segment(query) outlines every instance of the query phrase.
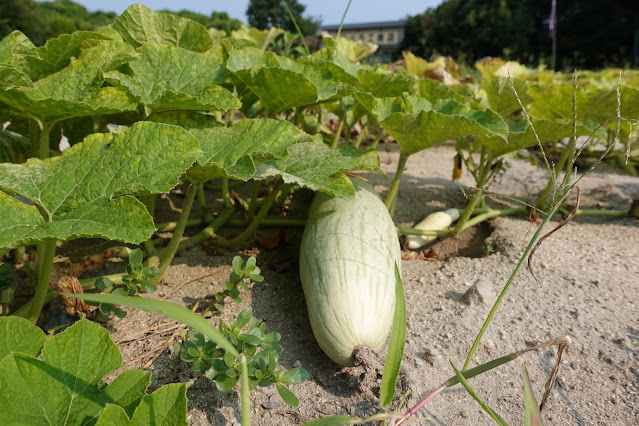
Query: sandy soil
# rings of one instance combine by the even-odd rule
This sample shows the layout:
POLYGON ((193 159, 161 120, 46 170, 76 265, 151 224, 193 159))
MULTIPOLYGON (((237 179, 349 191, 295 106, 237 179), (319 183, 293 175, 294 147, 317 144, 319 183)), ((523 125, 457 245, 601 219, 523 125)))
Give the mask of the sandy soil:
MULTIPOLYGON (((639 412, 639 221, 631 219, 579 217, 547 240, 537 252, 533 265, 538 281, 522 268, 480 345, 473 362, 481 363, 536 343, 569 334, 573 343, 565 352, 555 388, 542 414, 546 424, 566 425, 577 424, 622 425, 637 424, 639 412)), ((256 284, 240 305, 230 303, 221 316, 226 321, 250 305, 257 317, 267 322, 267 330, 281 332, 284 349, 280 362, 285 367, 302 366, 310 372, 308 381, 291 387, 302 403, 298 408, 290 408, 281 401, 274 387, 255 389, 251 394, 253 424, 260 425, 292 425, 334 414, 366 416, 378 411, 375 389, 360 389, 360 370, 341 369, 324 355, 312 336, 297 270, 297 255, 301 230, 287 231, 288 242, 274 251, 253 249, 251 245, 235 250, 207 250, 195 246, 176 257, 166 276, 166 282, 154 296, 191 306, 198 299, 218 292, 230 270, 222 269, 237 253, 256 254, 266 281, 256 284)), ((402 267, 408 314, 407 341, 403 363, 410 395, 406 405, 411 406, 453 374, 448 360, 460 367, 490 307, 483 303, 464 304, 458 298, 479 279, 486 280, 497 294, 502 289, 535 229, 523 216, 495 219, 476 236, 468 235, 436 247, 444 254, 471 245, 463 254, 492 253, 484 257, 452 257, 445 261, 404 260, 402 267)), ((196 425, 239 424, 238 393, 220 394, 210 381, 193 373, 164 343, 175 333, 171 321, 134 310, 126 318, 108 323, 128 365, 153 371, 153 386, 195 379, 189 390, 189 423, 196 425)), ((405 225, 421 220, 427 213, 447 207, 464 207, 464 198, 458 184, 450 181, 454 148, 445 144, 410 157, 400 189, 396 222, 405 225)), ((527 366, 537 398, 541 397, 557 351, 553 348, 526 354, 517 360, 470 381, 486 402, 511 424, 523 424, 522 367, 527 366)), ((639 179, 620 174, 604 166, 581 181, 582 207, 628 209, 632 200, 639 198, 639 179)), ((492 424, 492 420, 459 385, 442 393, 420 410, 412 424, 447 425, 492 424)), ((490 190, 532 203, 546 181, 545 170, 521 160, 513 160, 509 169, 497 178, 490 190)), ((385 145, 380 148, 380 158, 388 178, 392 178, 398 156, 395 146, 385 145)), ((385 177, 368 175, 382 195, 390 184, 385 177)), ((309 203, 309 193, 299 192, 300 204, 309 203)), ((491 205, 515 205, 496 198, 491 205)), ((460 182, 471 186, 470 176, 465 175, 460 182)))

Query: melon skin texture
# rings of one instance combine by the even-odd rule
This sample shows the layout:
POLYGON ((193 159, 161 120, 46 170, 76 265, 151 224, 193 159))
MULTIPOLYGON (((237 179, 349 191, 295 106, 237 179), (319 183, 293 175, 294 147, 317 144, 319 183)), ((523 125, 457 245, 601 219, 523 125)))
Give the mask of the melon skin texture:
POLYGON ((355 178, 351 180, 355 187, 354 199, 346 200, 321 193, 317 194, 311 206, 300 249, 300 275, 314 336, 322 349, 333 361, 343 366, 351 366, 353 362, 352 352, 357 346, 364 345, 376 351, 381 349, 392 327, 395 299, 395 263, 401 268, 401 251, 394 223, 381 199, 369 184, 355 178))

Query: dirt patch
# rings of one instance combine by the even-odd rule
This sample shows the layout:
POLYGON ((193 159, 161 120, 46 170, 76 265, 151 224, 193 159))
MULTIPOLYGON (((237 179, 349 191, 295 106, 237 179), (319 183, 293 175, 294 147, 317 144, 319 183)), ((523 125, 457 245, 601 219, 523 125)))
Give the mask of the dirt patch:
MULTIPOLYGON (((569 334, 574 341, 564 355, 556 385, 542 416, 546 424, 633 424, 639 416, 639 245, 639 226, 636 219, 578 217, 546 241, 537 252, 533 265, 538 281, 522 268, 477 350, 473 366, 539 342, 569 334)), ((335 414, 366 416, 379 412, 378 367, 342 369, 325 356, 312 336, 297 266, 301 230, 286 230, 286 239, 276 250, 256 249, 250 244, 237 250, 204 250, 202 246, 190 248, 175 258, 155 296, 188 306, 219 291, 230 271, 216 268, 228 265, 235 254, 256 254, 265 279, 242 296, 242 304, 228 303, 223 312, 210 321, 230 321, 242 308, 251 307, 255 316, 267 323, 267 330, 280 332, 284 349, 279 362, 288 369, 300 365, 309 371, 308 381, 291 387, 302 403, 297 409, 285 406, 272 386, 251 391, 251 416, 255 425, 292 425, 335 414)), ((412 392, 406 401, 409 407, 452 375, 449 359, 460 367, 490 307, 482 303, 463 303, 459 297, 480 278, 490 283, 496 294, 504 287, 535 228, 524 216, 495 219, 456 240, 435 243, 445 261, 403 260, 402 265, 408 317, 407 338, 403 363, 403 385, 412 392), (488 245, 492 252, 485 256, 488 245)), ((219 393, 210 381, 198 376, 165 345, 174 334, 163 317, 129 309, 127 318, 111 320, 108 324, 128 366, 152 370, 153 389, 165 383, 194 381, 188 390, 189 422, 194 425, 238 424, 239 420, 238 393, 219 393)), ((454 154, 453 145, 441 145, 410 157, 402 180, 395 221, 402 226, 414 223, 433 211, 465 205, 464 193, 450 179, 454 154)), ((530 354, 470 381, 478 394, 509 423, 520 424, 523 416, 522 367, 526 365, 539 399, 556 354, 552 348, 530 354)), ((415 424, 462 425, 490 424, 492 420, 459 385, 442 393, 419 411, 415 424)), ((626 209, 639 197, 639 179, 607 170, 586 176, 581 183, 583 207, 626 209)), ((496 179, 490 190, 532 203, 546 183, 546 171, 525 161, 513 160, 510 168, 496 179)), ((382 196, 387 191, 399 156, 395 146, 382 145, 379 151, 387 177, 367 174, 382 196)), ((105 265, 97 273, 121 272, 124 264, 105 265)), ((472 186, 472 180, 465 174, 460 184, 472 186)), ((177 210, 181 202, 178 196, 172 203, 177 210)), ((493 199, 488 204, 507 203, 501 199, 493 199)), ((166 213, 165 220, 174 220, 176 216, 166 213)), ((297 203, 302 210, 308 201, 297 203)))
POLYGON ((493 250, 486 241, 492 235, 492 227, 488 222, 484 222, 476 226, 465 230, 461 232, 454 238, 448 238, 435 243, 429 249, 438 260, 445 261, 455 257, 480 258, 487 255, 493 250))

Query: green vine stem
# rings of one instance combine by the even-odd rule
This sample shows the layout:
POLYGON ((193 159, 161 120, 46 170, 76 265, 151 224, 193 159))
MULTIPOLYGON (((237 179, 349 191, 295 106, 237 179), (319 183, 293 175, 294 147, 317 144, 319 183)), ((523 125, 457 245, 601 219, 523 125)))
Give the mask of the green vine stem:
POLYGON ((250 426, 250 405, 249 386, 248 369, 246 356, 244 354, 240 354, 241 378, 241 422, 242 426, 250 426))
POLYGON ((215 243, 217 246, 229 248, 238 246, 249 240, 248 239, 253 235, 261 221, 263 220, 273 204, 283 184, 283 180, 279 179, 265 200, 260 210, 245 230, 232 240, 228 240, 218 237, 216 238, 215 243))
POLYGON ((0 316, 7 316, 9 313, 9 308, 12 302, 14 297, 15 287, 13 287, 5 290, 0 291, 0 316))
POLYGON ((221 190, 223 201, 224 207, 228 209, 232 207, 232 204, 230 198, 229 182, 229 178, 223 176, 222 181, 222 185, 221 190))
POLYGON ((261 186, 261 181, 257 180, 254 180, 252 188, 251 197, 248 207, 247 212, 247 222, 250 223, 253 219, 255 215, 256 208, 258 195, 259 194, 259 190, 261 186))
POLYGON ((393 216, 396 204, 396 201, 399 189, 400 180, 407 162, 408 156, 401 152, 399 158, 395 175, 388 193, 385 202, 386 207, 388 210, 391 216, 393 216))
POLYGON ((479 188, 476 188, 473 193, 466 207, 462 213, 455 226, 450 232, 450 236, 453 237, 463 230, 467 222, 470 218, 478 203, 483 197, 483 190, 479 188))
MULTIPOLYGON (((267 227, 278 227, 289 228, 304 227, 306 223, 306 219, 284 218, 279 218, 265 218, 260 222, 260 226, 267 227)), ((210 223, 218 219, 223 217, 224 213, 234 213, 234 209, 229 209, 217 218, 212 215, 208 215, 203 219, 189 219, 186 224, 187 227, 201 225, 204 223, 210 223)), ((241 227, 246 226, 247 220, 236 218, 229 219, 227 216, 225 222, 214 226, 215 229, 227 222, 230 226, 241 227)), ((171 231, 176 228, 177 222, 165 222, 156 226, 157 230, 161 232, 166 231, 171 231)), ((214 236, 216 233, 207 231, 207 236, 214 236)), ((186 241, 185 239, 180 246, 186 241)))
MULTIPOLYGON (((617 210, 609 210, 587 209, 579 209, 575 212, 577 216, 601 216, 624 217, 629 217, 630 215, 629 211, 617 210)), ((569 214, 569 211, 562 206, 559 210, 560 210, 562 214, 569 214)))
MULTIPOLYGON (((490 218, 504 216, 511 216, 526 213, 527 209, 526 207, 519 207, 521 208, 499 209, 484 210, 482 209, 476 209, 474 213, 480 213, 467 221, 462 229, 463 230, 470 228, 490 218)), ((452 231, 419 230, 419 229, 396 226, 398 233, 406 235, 418 235, 433 236, 442 238, 449 237, 452 231)))
POLYGON ((196 194, 199 207, 201 216, 202 218, 206 217, 207 208, 205 192, 204 191, 203 183, 201 183, 197 185, 197 194, 196 194))
POLYGON ((366 124, 360 131, 358 136, 354 144, 355 148, 359 148, 364 137, 367 135, 368 131, 368 124, 366 124))
POLYGON ((373 141, 370 146, 371 149, 376 149, 379 143, 386 135, 386 134, 385 130, 380 130, 382 131, 378 132, 374 140, 373 141))
POLYGON ((26 318, 34 324, 36 323, 39 317, 46 300, 47 292, 49 288, 49 283, 53 266, 54 256, 55 258, 56 240, 44 242, 43 251, 43 255, 40 261, 38 280, 35 293, 33 297, 31 306, 26 315, 26 318))
POLYGON ((276 201, 275 200, 274 206, 279 208, 283 207, 287 198, 291 191, 292 187, 290 184, 284 184, 281 189, 280 194, 276 201))
POLYGON ((486 148, 482 146, 480 161, 477 172, 472 174, 475 176, 477 187, 474 191, 464 211, 460 213, 460 218, 451 232, 449 236, 454 237, 465 228, 466 222, 469 220, 476 208, 485 208, 484 195, 483 189, 497 172, 492 170, 493 162, 492 156, 487 152, 486 148))
MULTIPOLYGON (((25 317, 33 304, 33 299, 31 299, 15 311, 13 315, 25 317)), ((93 277, 80 280, 79 281, 83 290, 90 290, 95 288, 94 284, 97 278, 93 277)), ((115 274, 104 276, 104 277, 109 279, 116 284, 122 284, 122 277, 125 273, 119 273, 115 274)), ((47 291, 45 301, 45 305, 53 300, 56 296, 56 292, 50 287, 47 291)))
MULTIPOLYGON (((306 219, 277 218, 265 218, 260 221, 259 226, 262 227, 290 228, 295 228, 304 227, 306 224, 306 219)), ((242 227, 246 225, 246 222, 243 220, 238 218, 228 220, 227 225, 235 227, 242 227)))
POLYGON ((338 145, 344 125, 344 123, 346 119, 346 111, 344 111, 344 112, 340 118, 340 120, 333 140, 331 146, 331 148, 336 148, 338 145))
POLYGON ((232 208, 227 209, 214 220, 205 228, 197 234, 187 239, 180 242, 177 250, 182 250, 186 248, 191 247, 204 241, 209 238, 212 238, 216 236, 216 230, 225 224, 233 214, 236 211, 232 208))
POLYGON ((197 191, 198 184, 191 183, 188 188, 185 200, 183 205, 181 214, 169 243, 162 253, 162 254, 158 268, 160 273, 151 280, 155 283, 159 282, 172 260, 177 250, 183 235, 197 191))

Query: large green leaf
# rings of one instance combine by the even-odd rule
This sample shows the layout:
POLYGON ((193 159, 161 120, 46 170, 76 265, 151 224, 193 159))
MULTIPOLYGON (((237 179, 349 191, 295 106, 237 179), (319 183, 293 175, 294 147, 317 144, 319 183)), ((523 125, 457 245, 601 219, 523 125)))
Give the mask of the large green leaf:
POLYGON ((140 370, 129 370, 122 373, 108 386, 100 380, 107 374, 119 368, 122 363, 122 357, 110 338, 108 331, 100 326, 84 319, 47 341, 42 350, 42 360, 31 355, 16 353, 6 356, 0 363, 0 424, 48 424, 63 425, 94 424, 106 404, 118 404, 131 416, 141 400, 150 381, 150 373, 140 370))
POLYGON ((336 149, 332 149, 320 142, 313 141, 293 144, 289 149, 290 157, 284 161, 268 161, 257 164, 256 179, 262 179, 274 176, 281 176, 286 183, 296 183, 304 187, 317 191, 317 190, 344 198, 350 198, 354 196, 354 189, 350 180, 342 171, 360 170, 379 171, 379 160, 376 152, 372 150, 366 151, 361 151, 348 144, 341 145, 336 149))
POLYGON ((93 40, 94 44, 105 40, 109 40, 109 38, 96 32, 86 31, 77 31, 71 34, 64 34, 48 40, 44 46, 38 48, 38 53, 42 59, 33 67, 29 76, 32 80, 36 80, 42 77, 59 71, 66 67, 72 60, 80 55, 82 46, 87 44, 89 40, 93 40))
POLYGON ((358 82, 358 72, 361 67, 351 62, 340 52, 334 47, 326 47, 310 55, 300 57, 298 60, 301 63, 311 64, 317 66, 326 67, 330 72, 334 78, 341 81, 355 86, 358 82))
POLYGON ((135 109, 138 103, 127 91, 113 87, 103 87, 103 72, 117 67, 133 59, 134 52, 132 48, 121 42, 113 41, 105 41, 81 52, 80 57, 61 70, 33 82, 26 74, 6 66, 0 66, 0 102, 13 111, 46 121, 53 121, 72 117, 119 112, 135 109))
POLYGON ((121 406, 112 404, 107 405, 97 422, 95 426, 110 426, 133 425, 138 426, 155 425, 188 426, 186 419, 187 409, 186 384, 183 383, 167 384, 150 395, 145 395, 130 420, 125 410, 121 406))
POLYGON ((333 76, 332 70, 341 76, 352 81, 345 72, 335 67, 331 68, 321 61, 313 61, 299 62, 283 57, 279 57, 271 52, 263 52, 259 49, 254 47, 244 47, 231 50, 227 66, 232 72, 258 96, 267 110, 272 112, 288 108, 313 104, 319 102, 327 102, 353 93, 355 89, 350 85, 333 76))
POLYGON ((231 33, 231 37, 235 39, 240 39, 247 40, 253 43, 262 50, 266 50, 273 41, 281 35, 285 33, 284 29, 273 27, 263 30, 253 27, 247 27, 243 25, 237 30, 233 30, 231 33))
MULTIPOLYGON (((537 139, 531 128, 527 122, 517 123, 509 122, 509 131, 507 143, 496 139, 479 140, 479 143, 485 145, 489 150, 494 158, 522 149, 531 147, 537 145, 537 139)), ((533 119, 532 122, 536 133, 541 143, 557 141, 563 138, 571 137, 573 130, 572 120, 553 120, 533 119)), ((606 134, 605 129, 601 128, 597 129, 597 124, 592 122, 578 123, 576 127, 577 136, 591 136, 594 132, 594 137, 604 140, 606 139, 606 134)))
POLYGON ((33 69, 41 59, 36 47, 28 38, 28 37, 19 31, 14 31, 0 41, 0 65, 4 65, 13 68, 21 73, 29 74, 29 70, 33 69))
POLYGON ((154 231, 153 221, 142 204, 132 196, 168 192, 177 182, 178 178, 201 154, 197 140, 185 130, 175 126, 145 122, 139 122, 123 133, 91 135, 59 156, 45 160, 31 159, 23 164, 0 164, 0 208, 0 247, 10 248, 50 239, 65 240, 81 237, 98 237, 137 243, 149 238, 154 231), (18 195, 35 204, 31 207, 6 194, 18 195))
MULTIPOLYGON (((355 88, 348 84, 343 83, 340 79, 335 79, 329 67, 324 64, 310 64, 303 63, 284 57, 277 57, 281 67, 298 73, 305 76, 311 80, 317 89, 319 102, 327 102, 338 99, 351 94, 355 92, 355 88)), ((338 74, 344 77, 343 73, 338 74)))
POLYGON ((488 143, 496 143, 505 142, 508 135, 508 126, 504 120, 492 110, 484 108, 474 103, 461 103, 451 99, 441 99, 432 103, 422 98, 414 96, 406 96, 403 103, 399 98, 374 98, 366 94, 358 93, 355 97, 363 106, 369 110, 387 132, 394 137, 404 155, 410 155, 430 147, 446 141, 460 138, 471 134, 488 143))
MULTIPOLYGON (((513 113, 520 111, 521 107, 510 85, 508 78, 500 77, 495 77, 483 80, 482 87, 486 93, 488 103, 493 110, 503 116, 507 116, 513 113)), ((528 81, 517 79, 511 79, 514 87, 523 105, 527 105, 531 99, 527 92, 528 81)))
POLYGON ((0 361, 12 353, 21 353, 33 356, 38 356, 45 342, 45 334, 40 328, 36 327, 29 321, 23 318, 14 316, 0 317, 0 361))
POLYGON ((460 102, 465 102, 469 100, 458 87, 463 85, 448 85, 433 79, 426 78, 418 80, 418 93, 420 97, 427 99, 430 101, 434 101, 438 99, 454 99, 460 102))
POLYGON ((30 141, 22 135, 6 130, 2 130, 0 133, 0 163, 10 162, 13 163, 23 163, 30 155, 30 141))
MULTIPOLYGON (((551 84, 531 83, 528 88, 528 94, 533 100, 532 107, 529 112, 533 116, 537 118, 556 119, 554 118, 571 119, 573 114, 573 82, 567 82, 563 83, 557 82, 551 84)), ((578 86, 576 93, 577 119, 581 121, 593 121, 601 124, 616 116, 617 102, 616 88, 606 89, 588 89, 578 86)), ((639 90, 631 87, 623 86, 620 87, 622 116, 635 117, 639 114, 639 90)))
POLYGON ((324 36, 323 39, 324 44, 329 47, 335 49, 341 54, 350 62, 357 63, 366 57, 372 54, 377 50, 379 46, 373 43, 361 41, 350 40, 345 37, 340 37, 338 40, 334 39, 330 36, 324 36))
POLYGON ((148 43, 168 44, 197 52, 205 52, 213 46, 213 41, 206 27, 194 21, 168 13, 158 13, 140 4, 135 4, 130 6, 119 16, 115 20, 112 26, 122 37, 126 42, 135 47, 148 43))
POLYGON ((223 111, 241 106, 240 102, 226 89, 220 86, 228 78, 228 72, 224 64, 223 50, 222 46, 217 46, 203 53, 194 52, 179 47, 146 43, 138 48, 139 58, 130 62, 131 75, 115 70, 105 73, 106 79, 126 87, 148 107, 154 110, 218 110, 223 111))
POLYGON ((207 181, 219 177, 227 177, 247 181, 255 175, 255 162, 269 160, 285 160, 289 157, 288 148, 302 138, 307 137, 304 133, 288 121, 281 121, 269 119, 246 119, 231 127, 226 127, 217 122, 213 116, 195 113, 178 113, 166 112, 150 116, 151 120, 172 124, 179 124, 197 138, 204 153, 193 166, 187 172, 187 177, 193 182, 207 181))
POLYGON ((405 92, 411 93, 415 93, 417 89, 417 79, 400 71, 391 72, 387 72, 380 70, 375 71, 364 69, 359 69, 358 76, 360 83, 358 89, 364 92, 368 92, 377 97, 388 97, 400 95, 405 92))

